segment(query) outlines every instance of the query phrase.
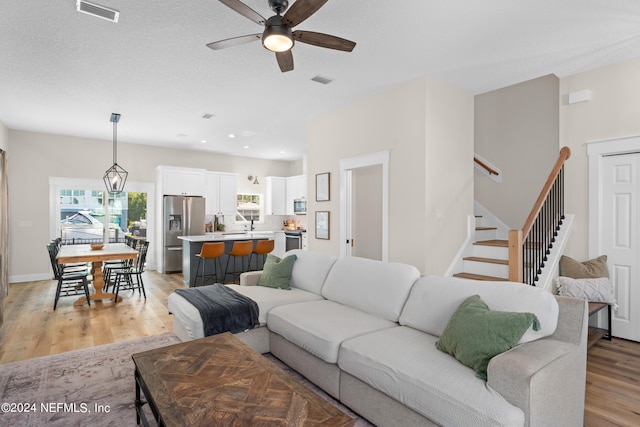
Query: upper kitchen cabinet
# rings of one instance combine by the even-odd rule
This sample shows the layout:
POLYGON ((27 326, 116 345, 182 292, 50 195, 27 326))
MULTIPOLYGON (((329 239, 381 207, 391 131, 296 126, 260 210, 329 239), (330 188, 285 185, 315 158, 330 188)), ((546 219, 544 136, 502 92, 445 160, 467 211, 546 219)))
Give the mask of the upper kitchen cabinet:
POLYGON ((270 176, 265 178, 266 182, 266 206, 265 215, 286 215, 286 190, 287 178, 281 177, 274 177, 270 176))
POLYGON ((293 201, 296 199, 305 198, 307 197, 307 179, 306 175, 300 175, 296 176, 291 176, 286 179, 286 208, 285 215, 294 215, 294 205, 293 201))
POLYGON ((177 195, 200 196, 204 196, 205 190, 205 169, 186 168, 167 166, 157 166, 156 169, 157 184, 161 195, 177 195))
POLYGON ((235 215, 237 204, 237 174, 216 172, 205 172, 205 178, 206 184, 205 188, 206 210, 206 215, 235 215))

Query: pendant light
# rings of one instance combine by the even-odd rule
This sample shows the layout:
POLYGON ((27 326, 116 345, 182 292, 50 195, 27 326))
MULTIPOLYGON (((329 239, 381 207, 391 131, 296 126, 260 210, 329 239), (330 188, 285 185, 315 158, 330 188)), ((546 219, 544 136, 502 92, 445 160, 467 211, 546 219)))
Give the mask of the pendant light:
POLYGON ((109 193, 119 193, 123 192, 128 173, 127 171, 117 164, 117 124, 120 119, 120 114, 112 113, 110 120, 113 124, 113 165, 106 172, 103 178, 106 188, 109 193))

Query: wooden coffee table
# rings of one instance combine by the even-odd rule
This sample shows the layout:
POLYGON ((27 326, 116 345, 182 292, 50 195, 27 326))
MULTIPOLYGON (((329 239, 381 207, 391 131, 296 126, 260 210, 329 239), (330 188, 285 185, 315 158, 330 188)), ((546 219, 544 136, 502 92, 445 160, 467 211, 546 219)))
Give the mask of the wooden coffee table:
POLYGON ((251 426, 255 425, 282 426, 326 426, 330 427, 353 426, 354 420, 298 382, 280 368, 229 333, 225 333, 131 355, 135 366, 137 424, 149 425, 142 408, 147 402, 159 426, 251 426), (142 401, 141 390, 146 401, 142 401))

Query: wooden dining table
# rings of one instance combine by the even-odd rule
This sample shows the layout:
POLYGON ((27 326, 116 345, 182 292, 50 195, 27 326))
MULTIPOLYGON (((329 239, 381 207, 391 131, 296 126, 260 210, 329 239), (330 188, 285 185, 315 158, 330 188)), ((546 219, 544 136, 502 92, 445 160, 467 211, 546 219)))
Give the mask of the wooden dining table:
MULTIPOLYGON (((135 259, 138 255, 138 251, 123 243, 113 243, 109 244, 105 244, 103 248, 95 250, 88 244, 78 245, 62 245, 57 255, 57 260, 61 264, 84 262, 92 262, 93 285, 95 289, 95 293, 91 294, 89 298, 92 302, 107 299, 111 299, 115 301, 115 294, 103 291, 104 282, 102 268, 103 261, 112 260, 128 260, 135 259)), ((87 301, 86 297, 83 297, 74 303, 75 306, 81 306, 87 301)))

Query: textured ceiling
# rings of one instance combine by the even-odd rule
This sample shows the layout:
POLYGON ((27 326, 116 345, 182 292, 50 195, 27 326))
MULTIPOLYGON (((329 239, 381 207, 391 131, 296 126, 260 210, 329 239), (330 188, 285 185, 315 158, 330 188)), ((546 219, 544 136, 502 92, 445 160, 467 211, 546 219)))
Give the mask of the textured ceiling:
MULTIPOLYGON (((74 0, 2 0, 0 7, 0 119, 8 128, 112 140, 111 112, 123 114, 117 130, 120 141, 274 159, 299 159, 306 150, 308 122, 314 117, 413 78, 427 74, 473 94, 477 94, 552 73, 560 77, 640 56, 640 3, 636 0, 474 0, 330 1, 313 16, 295 28, 337 35, 358 42, 352 54, 297 43, 293 48, 295 71, 280 73, 274 55, 256 42, 215 52, 204 46, 211 41, 260 32, 262 28, 215 0, 97 0, 93 2, 121 11, 118 24, 76 12, 74 0), (317 75, 335 80, 327 86, 310 80, 317 75), (215 115, 209 120, 201 118, 206 112, 215 115)), ((272 15, 267 0, 245 0, 246 4, 267 18, 272 15)))

